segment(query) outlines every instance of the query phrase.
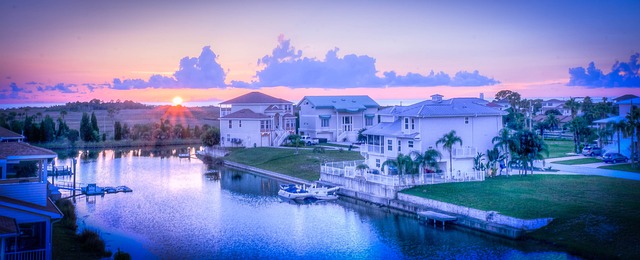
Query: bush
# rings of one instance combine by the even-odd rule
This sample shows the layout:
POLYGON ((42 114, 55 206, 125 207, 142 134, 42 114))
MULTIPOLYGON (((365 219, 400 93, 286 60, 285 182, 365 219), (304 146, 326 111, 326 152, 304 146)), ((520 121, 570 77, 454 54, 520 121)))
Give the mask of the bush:
POLYGON ((108 256, 112 253, 105 251, 105 242, 96 231, 86 229, 81 233, 79 234, 78 239, 82 248, 86 251, 108 256))
POLYGON ((74 230, 74 232, 77 228, 76 222, 77 218, 75 210, 75 206, 70 199, 61 199, 56 202, 57 206, 64 215, 61 221, 59 222, 61 223, 63 227, 74 230))
POLYGON ((129 253, 128 253, 121 251, 120 251, 119 247, 118 250, 114 255, 114 260, 130 260, 132 259, 129 253))

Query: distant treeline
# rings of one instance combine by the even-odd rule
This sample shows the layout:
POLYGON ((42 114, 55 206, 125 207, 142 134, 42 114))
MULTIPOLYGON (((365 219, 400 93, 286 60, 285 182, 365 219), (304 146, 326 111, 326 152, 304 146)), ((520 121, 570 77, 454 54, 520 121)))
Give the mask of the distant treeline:
POLYGON ((64 105, 57 105, 47 108, 47 111, 60 111, 64 110, 77 112, 78 111, 108 110, 138 109, 149 109, 155 107, 152 105, 146 105, 141 103, 135 102, 129 100, 121 101, 119 99, 115 101, 104 102, 98 99, 92 99, 91 101, 85 102, 75 101, 77 102, 69 102, 64 105))

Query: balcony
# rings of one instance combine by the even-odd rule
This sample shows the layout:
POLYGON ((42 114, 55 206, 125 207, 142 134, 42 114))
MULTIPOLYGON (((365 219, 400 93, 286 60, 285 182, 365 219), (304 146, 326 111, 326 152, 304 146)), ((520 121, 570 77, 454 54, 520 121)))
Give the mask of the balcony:
POLYGON ((457 148, 453 149, 452 152, 453 158, 459 159, 464 158, 473 158, 476 156, 477 152, 477 148, 476 147, 472 147, 468 146, 467 147, 457 148))

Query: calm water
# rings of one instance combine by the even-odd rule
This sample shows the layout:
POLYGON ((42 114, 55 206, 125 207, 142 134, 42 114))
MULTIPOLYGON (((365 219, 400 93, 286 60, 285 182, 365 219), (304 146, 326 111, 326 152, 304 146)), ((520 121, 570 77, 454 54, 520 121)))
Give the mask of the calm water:
MULTIPOLYGON (((564 259, 572 257, 543 246, 497 238, 470 231, 420 225, 414 218, 363 203, 344 200, 312 204, 299 204, 282 201, 277 195, 279 181, 237 170, 221 168, 221 178, 212 178, 202 174, 210 167, 197 159, 181 159, 175 156, 177 150, 163 151, 126 150, 116 152, 108 150, 96 152, 80 152, 77 181, 81 183, 96 183, 100 186, 126 185, 133 189, 133 193, 120 193, 89 197, 79 196, 76 201, 80 226, 99 230, 112 251, 120 249, 131 254, 136 259, 162 258, 166 259, 257 258, 288 258, 295 257, 331 259, 355 258, 360 259, 434 258, 441 259, 463 258, 490 259, 564 259)), ((63 155, 56 165, 67 165, 71 162, 63 155)), ((57 178, 58 183, 70 178, 57 178)))

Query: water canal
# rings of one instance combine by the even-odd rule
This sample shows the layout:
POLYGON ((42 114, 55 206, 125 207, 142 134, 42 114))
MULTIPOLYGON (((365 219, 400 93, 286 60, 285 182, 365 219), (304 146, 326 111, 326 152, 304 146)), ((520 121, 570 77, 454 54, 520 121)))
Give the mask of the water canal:
MULTIPOLYGON (((498 238, 471 231, 449 227, 445 230, 419 224, 416 219, 401 213, 355 201, 343 199, 331 202, 311 204, 299 204, 283 201, 277 195, 279 181, 247 172, 222 167, 219 178, 203 175, 209 166, 197 159, 180 159, 175 150, 124 150, 82 151, 77 154, 77 183, 96 183, 100 186, 128 185, 134 192, 87 197, 79 196, 76 200, 79 226, 99 230, 111 251, 120 249, 131 254, 134 259, 155 259, 268 258, 343 259, 347 258, 368 259, 428 258, 447 259, 541 259, 565 259, 574 257, 539 244, 498 238)), ((67 165, 71 163, 70 157, 60 156, 55 165, 67 165)), ((70 178, 59 178, 55 180, 61 182, 70 178)))

